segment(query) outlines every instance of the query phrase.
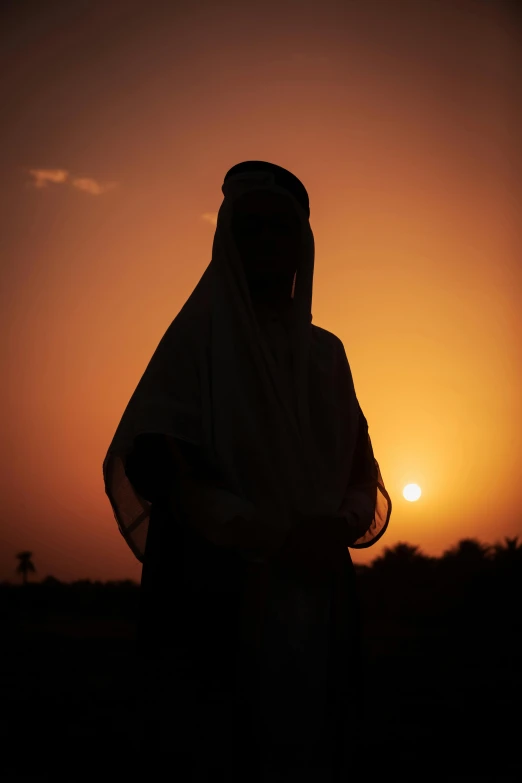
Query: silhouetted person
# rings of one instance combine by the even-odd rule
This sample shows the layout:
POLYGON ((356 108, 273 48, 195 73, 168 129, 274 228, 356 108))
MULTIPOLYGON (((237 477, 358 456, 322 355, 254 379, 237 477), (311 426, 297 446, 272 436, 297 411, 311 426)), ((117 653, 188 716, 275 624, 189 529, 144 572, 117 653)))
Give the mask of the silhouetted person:
POLYGON ((353 566, 347 547, 369 547, 386 531, 392 507, 372 450, 367 423, 359 405, 344 347, 337 337, 311 323, 314 250, 307 191, 293 173, 270 163, 249 160, 234 167, 226 174, 210 263, 195 290, 164 335, 124 413, 104 462, 105 486, 122 534, 143 566, 139 642, 143 667, 136 680, 147 697, 150 736, 147 765, 171 763, 172 779, 266 781, 335 781, 348 769, 358 717, 358 617, 353 566))

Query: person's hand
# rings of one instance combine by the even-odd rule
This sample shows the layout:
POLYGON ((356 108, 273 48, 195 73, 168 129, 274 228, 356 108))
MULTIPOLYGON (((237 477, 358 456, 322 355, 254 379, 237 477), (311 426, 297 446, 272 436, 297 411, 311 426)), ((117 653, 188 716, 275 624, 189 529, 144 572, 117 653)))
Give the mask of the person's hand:
POLYGON ((346 546, 351 546, 366 533, 369 527, 368 519, 361 518, 358 514, 348 512, 345 516, 346 534, 345 533, 346 546))
POLYGON ((235 550, 247 559, 256 559, 264 556, 268 557, 274 554, 277 550, 274 532, 259 520, 246 519, 239 514, 228 521, 209 530, 208 536, 216 545, 235 550))
POLYGON ((307 583, 318 584, 327 580, 337 569, 341 567, 346 557, 347 540, 346 520, 338 516, 309 515, 296 518, 293 526, 289 532, 276 560, 299 580, 307 583))

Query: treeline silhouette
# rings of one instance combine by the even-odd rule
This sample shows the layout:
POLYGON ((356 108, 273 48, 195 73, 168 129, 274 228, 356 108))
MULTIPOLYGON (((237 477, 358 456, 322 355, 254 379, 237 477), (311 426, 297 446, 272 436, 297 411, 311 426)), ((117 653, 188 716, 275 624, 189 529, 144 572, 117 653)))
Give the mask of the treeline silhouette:
MULTIPOLYGON (((365 779, 463 780, 522 780, 517 716, 522 702, 522 546, 517 536, 491 546, 474 539, 463 539, 437 558, 404 541, 386 549, 369 565, 356 565, 358 590, 362 611, 363 658, 360 670, 351 673, 354 684, 362 683, 367 712, 360 716, 361 748, 359 755, 365 779)), ((102 582, 86 580, 64 583, 50 576, 36 583, 32 569, 26 568, 25 583, 0 583, 0 614, 4 638, 0 685, 3 698, 5 768, 16 770, 22 755, 25 767, 54 774, 59 767, 68 781, 90 779, 99 765, 131 780, 142 718, 139 695, 145 691, 146 673, 136 661, 135 635, 139 613, 139 585, 131 580, 102 582), (81 757, 84 775, 68 766, 81 757)))
POLYGON ((494 545, 483 544, 476 539, 464 538, 440 557, 427 556, 416 546, 401 542, 387 549, 368 566, 356 566, 364 619, 371 625, 389 625, 395 622, 412 623, 417 627, 451 626, 468 627, 479 622, 482 629, 508 627, 521 630, 520 604, 522 584, 522 545, 515 536, 494 545))
MULTIPOLYGON (((421 625, 464 618, 460 612, 465 611, 471 621, 479 613, 481 620, 489 616, 499 624, 506 620, 519 620, 510 614, 519 601, 522 584, 522 543, 515 536, 490 546, 472 538, 463 539, 439 557, 425 555, 419 547, 403 542, 384 548, 383 553, 368 565, 355 564, 364 619, 372 625, 399 620, 413 620, 421 625)), ((27 570, 34 571, 30 551, 16 555, 26 567, 16 569, 23 574, 23 586, 7 581, 0 583, 0 605, 3 613, 9 614, 31 609, 34 614, 42 614, 49 610, 71 611, 78 615, 93 615, 137 620, 139 585, 132 580, 106 581, 80 580, 68 583, 49 576, 38 582, 27 581, 27 570)))

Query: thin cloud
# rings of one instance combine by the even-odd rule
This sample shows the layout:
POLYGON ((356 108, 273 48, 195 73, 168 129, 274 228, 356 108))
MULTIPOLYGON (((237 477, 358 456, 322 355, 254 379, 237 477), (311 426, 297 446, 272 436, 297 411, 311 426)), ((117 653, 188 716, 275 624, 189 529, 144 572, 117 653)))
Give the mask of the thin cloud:
POLYGON ((62 169, 30 169, 29 172, 33 180, 34 186, 39 189, 47 187, 48 183, 59 184, 68 184, 77 189, 92 195, 97 196, 102 194, 117 187, 118 183, 114 182, 102 183, 93 178, 83 177, 75 177, 70 180, 70 172, 62 169))
POLYGON ((216 212, 206 212, 208 213, 203 213, 201 216, 202 219, 210 223, 214 226, 216 227, 217 225, 217 219, 218 213, 216 212))
POLYGON ((49 182, 56 183, 63 183, 67 181, 69 175, 69 171, 58 169, 32 169, 28 171, 34 179, 34 184, 36 188, 45 188, 49 182))
POLYGON ((117 183, 113 182, 102 184, 91 178, 75 178, 72 182, 73 187, 77 189, 95 196, 102 194, 117 187, 117 183))

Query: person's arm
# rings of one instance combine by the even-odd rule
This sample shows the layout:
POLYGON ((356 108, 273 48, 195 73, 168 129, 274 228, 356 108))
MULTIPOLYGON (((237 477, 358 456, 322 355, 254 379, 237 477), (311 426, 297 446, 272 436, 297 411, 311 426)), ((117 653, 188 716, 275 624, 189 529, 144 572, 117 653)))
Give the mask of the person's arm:
POLYGON ((373 538, 372 529, 376 515, 377 492, 379 475, 369 437, 366 419, 360 410, 358 430, 351 471, 342 503, 337 513, 325 515, 299 515, 291 529, 278 556, 280 561, 306 581, 319 582, 329 575, 339 561, 340 555, 346 547, 358 546, 360 541, 373 538))
POLYGON ((216 474, 215 470, 202 459, 201 450, 195 445, 159 434, 146 433, 135 439, 134 451, 127 460, 126 473, 141 494, 152 502, 156 502, 168 508, 204 537, 216 545, 236 549, 240 555, 249 560, 259 560, 270 554, 280 544, 275 539, 275 532, 264 524, 253 504, 229 491, 216 474))
POLYGON ((357 438, 352 463, 352 468, 343 501, 339 510, 339 515, 342 520, 346 520, 347 526, 347 546, 351 546, 364 536, 373 524, 376 512, 378 481, 378 470, 375 460, 368 432, 368 424, 361 410, 360 412, 357 438))

